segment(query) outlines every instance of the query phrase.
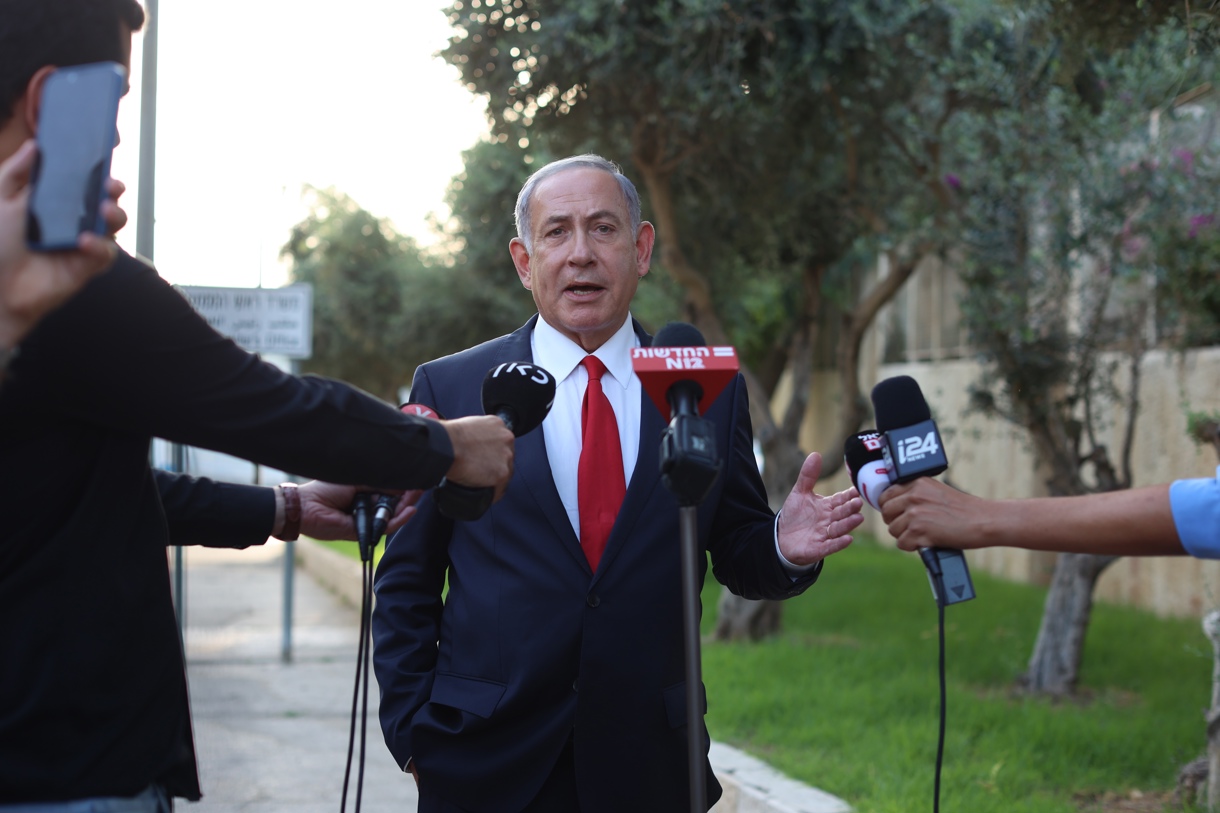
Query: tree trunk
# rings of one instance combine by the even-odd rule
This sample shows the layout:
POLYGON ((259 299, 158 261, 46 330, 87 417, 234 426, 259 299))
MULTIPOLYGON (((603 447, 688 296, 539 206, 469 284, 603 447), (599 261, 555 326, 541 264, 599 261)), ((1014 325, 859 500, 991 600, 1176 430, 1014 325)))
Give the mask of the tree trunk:
MULTIPOLYGON (((661 263, 686 294, 687 318, 701 331, 711 344, 727 344, 728 338, 711 301, 711 288, 707 278, 692 266, 682 248, 670 181, 670 167, 652 157, 665 152, 650 145, 644 150, 638 146, 633 156, 652 206, 661 263)), ((779 632, 784 618, 778 602, 754 602, 722 589, 717 609, 715 637, 717 641, 744 640, 756 641, 779 632)), ((771 418, 771 400, 752 371, 743 367, 742 372, 750 393, 750 418, 753 422, 755 435, 766 446, 766 438, 778 438, 782 432, 771 418)), ((795 437, 790 437, 786 446, 795 448, 795 437)), ((783 468, 777 458, 775 468, 783 468)))
POLYGON ((1020 681, 1023 688, 1032 693, 1066 696, 1074 691, 1078 678, 1084 640, 1091 614, 1094 587, 1101 573, 1119 557, 1084 554, 1060 554, 1046 599, 1041 625, 1027 672, 1020 681))
MULTIPOLYGON (((896 252, 889 252, 888 275, 877 281, 860 296, 852 311, 844 315, 843 330, 839 338, 836 353, 836 368, 840 383, 841 401, 837 431, 831 439, 831 449, 842 448, 847 438, 859 431, 870 412, 869 402, 860 390, 859 370, 860 354, 865 336, 882 307, 890 302, 914 272, 922 258, 933 250, 931 245, 921 244, 901 256, 896 252)), ((823 476, 832 476, 843 463, 842 455, 833 455, 826 460, 823 467, 823 476)))
POLYGON ((1220 611, 1212 611, 1205 616, 1202 623, 1203 630, 1213 645, 1213 682, 1211 706, 1206 714, 1207 753, 1206 796, 1207 810, 1212 811, 1220 810, 1220 611))

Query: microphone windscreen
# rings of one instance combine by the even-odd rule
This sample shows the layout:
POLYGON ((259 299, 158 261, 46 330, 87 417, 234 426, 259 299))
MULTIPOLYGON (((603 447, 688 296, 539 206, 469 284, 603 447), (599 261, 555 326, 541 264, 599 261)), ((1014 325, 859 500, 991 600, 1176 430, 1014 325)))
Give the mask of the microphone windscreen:
POLYGON ((931 412, 917 382, 909 376, 895 376, 879 382, 872 391, 872 400, 877 423, 877 428, 881 433, 931 420, 931 412))
POLYGON ((499 414, 505 417, 510 428, 518 438, 540 425, 550 410, 556 391, 556 382, 553 376, 543 368, 528 362, 512 362, 498 365, 487 373, 482 386, 482 400, 485 413, 492 415, 499 414))
POLYGON ((683 347, 706 346, 706 342, 700 331, 691 324, 682 322, 669 322, 661 328, 655 336, 652 343, 652 347, 683 347))
POLYGON ((883 459, 882 442, 880 433, 875 431, 868 431, 849 436, 846 440, 844 446, 844 460, 851 476, 853 486, 859 488, 858 475, 867 463, 883 459))

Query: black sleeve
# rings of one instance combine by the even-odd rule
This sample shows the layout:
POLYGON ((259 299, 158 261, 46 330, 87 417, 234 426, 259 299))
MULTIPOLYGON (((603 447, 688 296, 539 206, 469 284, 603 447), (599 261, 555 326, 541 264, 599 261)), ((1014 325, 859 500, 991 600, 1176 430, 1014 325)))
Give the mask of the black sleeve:
POLYGON ((446 432, 438 423, 406 414, 345 383, 318 377, 288 375, 215 332, 151 267, 122 253, 115 266, 89 283, 77 296, 42 322, 23 344, 19 365, 55 370, 57 374, 39 377, 37 389, 27 387, 22 393, 62 412, 68 418, 223 452, 310 478, 382 488, 428 488, 437 485, 451 465, 453 451, 446 432))
POLYGON ((168 524, 170 543, 174 545, 198 545, 210 547, 244 548, 265 543, 273 528, 275 513, 275 497, 273 488, 261 486, 232 484, 154 469, 153 473, 168 524))

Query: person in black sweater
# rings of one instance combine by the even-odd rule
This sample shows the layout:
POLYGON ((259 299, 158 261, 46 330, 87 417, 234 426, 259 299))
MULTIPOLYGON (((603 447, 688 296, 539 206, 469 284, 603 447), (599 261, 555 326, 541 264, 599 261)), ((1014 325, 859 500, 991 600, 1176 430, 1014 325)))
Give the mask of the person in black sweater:
MULTIPOLYGON (((150 266, 120 251, 114 263, 28 332, 0 390, 0 604, 0 812, 40 802, 39 811, 65 810, 82 800, 122 799, 122 811, 165 811, 171 797, 201 798, 185 676, 166 567, 166 544, 218 540, 233 546, 262 542, 270 532, 292 537, 296 503, 292 490, 235 486, 153 472, 148 462, 151 437, 218 450, 303 476, 393 490, 430 488, 444 479, 503 492, 511 475, 513 436, 495 416, 436 422, 409 416, 339 381, 287 375, 214 332, 150 266)), ((0 162, 14 155, 36 132, 41 86, 56 67, 102 61, 130 62, 131 33, 143 24, 143 11, 135 0, 0 0, 0 162)), ((316 483, 305 488, 301 519, 344 532, 341 502, 349 493, 316 483)))

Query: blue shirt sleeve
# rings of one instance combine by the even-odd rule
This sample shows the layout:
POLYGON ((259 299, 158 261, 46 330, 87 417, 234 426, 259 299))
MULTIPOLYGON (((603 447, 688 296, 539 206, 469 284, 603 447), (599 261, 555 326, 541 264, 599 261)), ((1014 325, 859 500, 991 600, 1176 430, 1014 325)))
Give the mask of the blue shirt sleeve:
POLYGON ((1197 558, 1220 559, 1220 467, 1217 467, 1217 478, 1180 480, 1171 484, 1169 494, 1174 522, 1182 545, 1189 554, 1197 558))

